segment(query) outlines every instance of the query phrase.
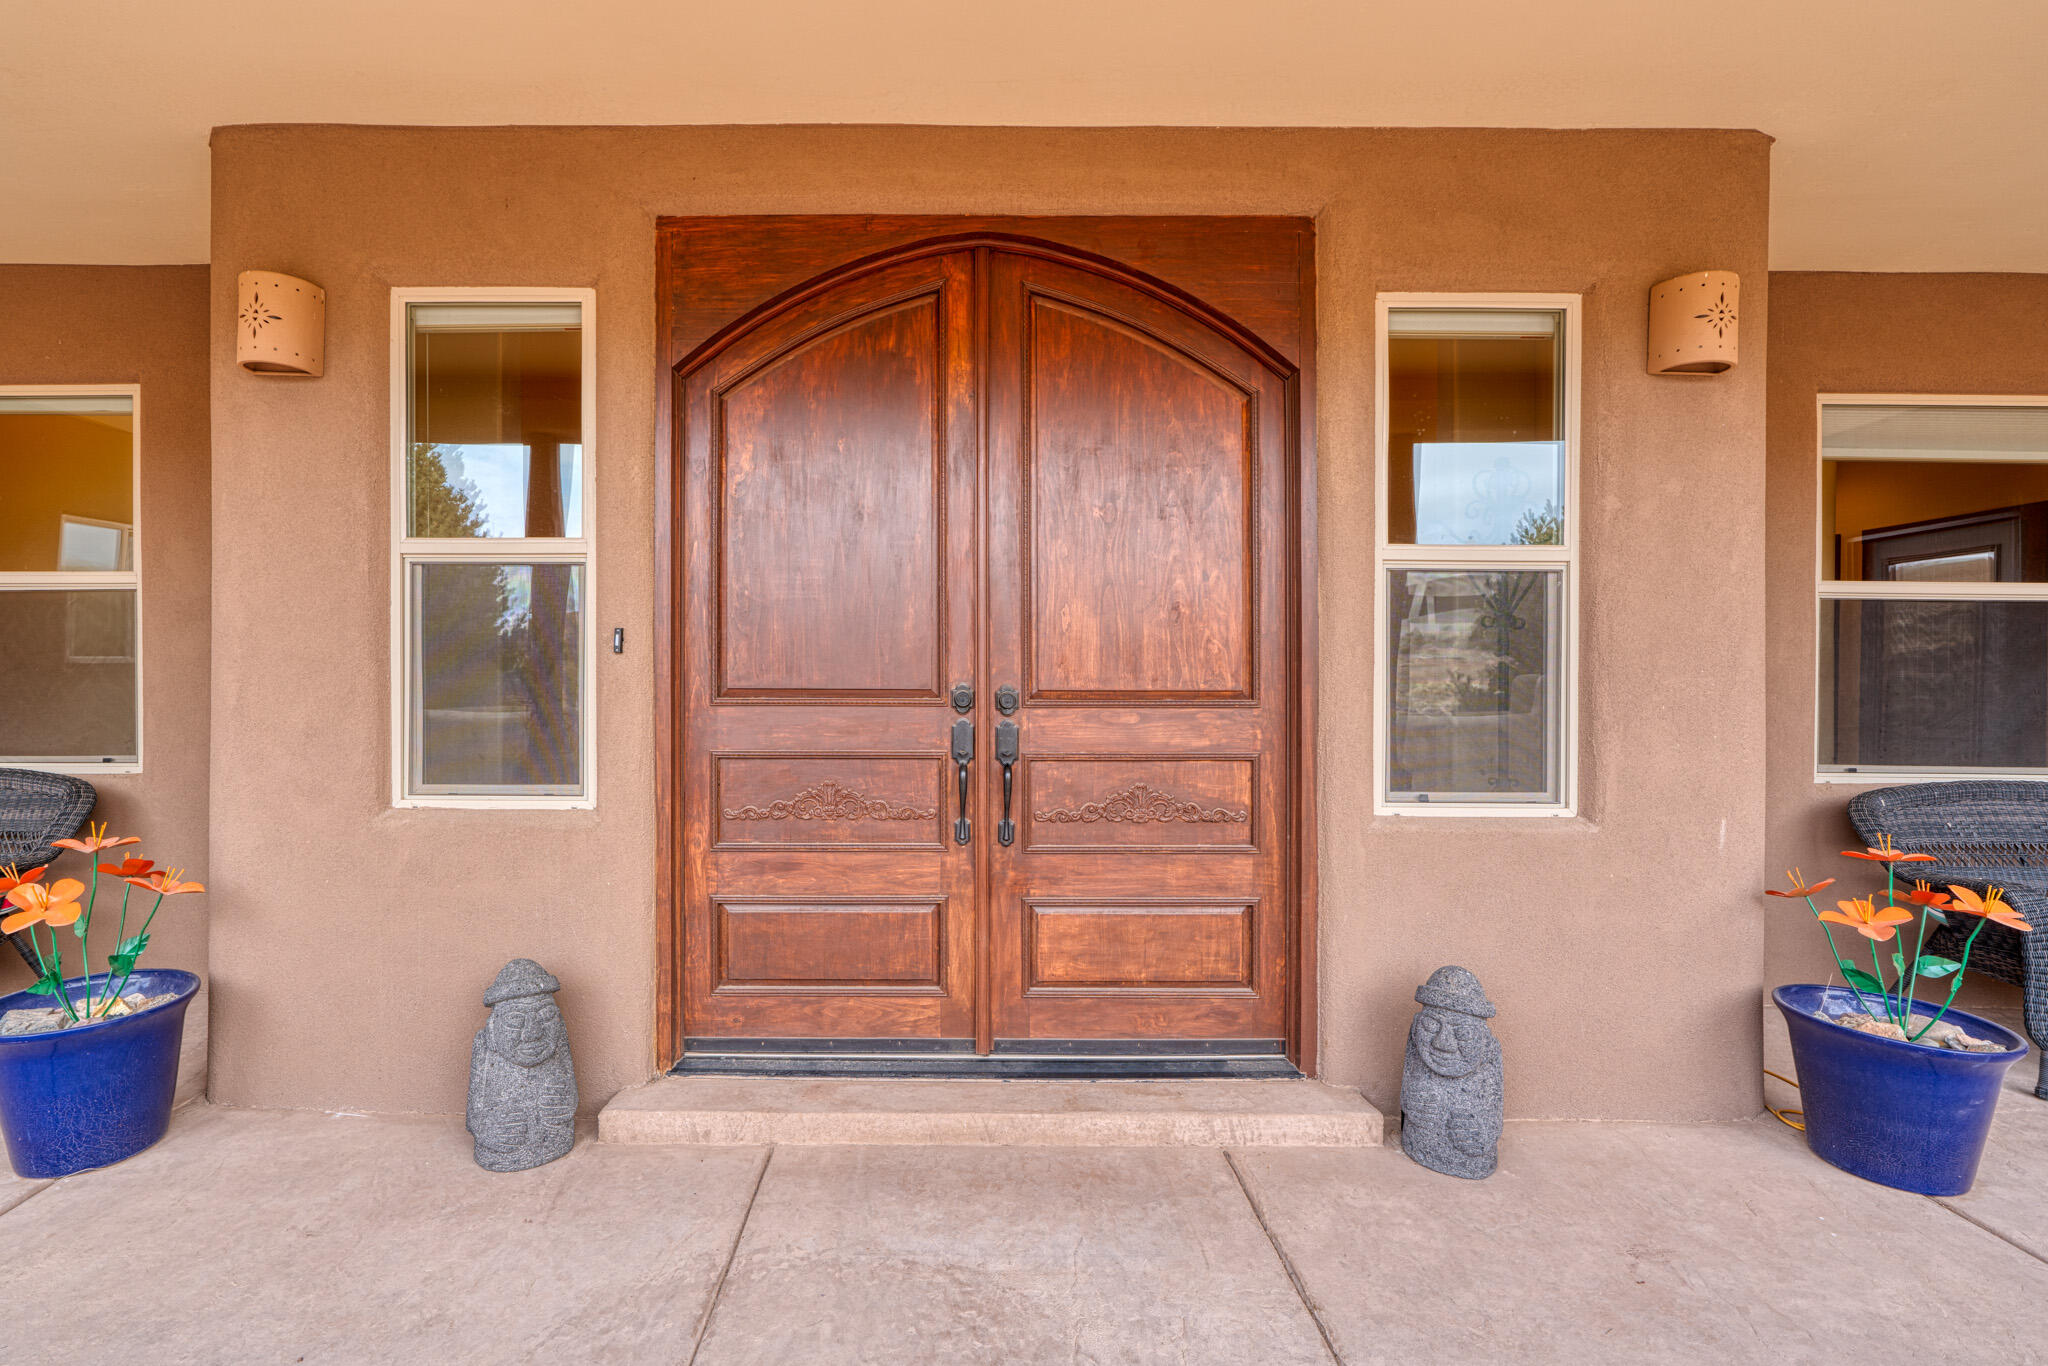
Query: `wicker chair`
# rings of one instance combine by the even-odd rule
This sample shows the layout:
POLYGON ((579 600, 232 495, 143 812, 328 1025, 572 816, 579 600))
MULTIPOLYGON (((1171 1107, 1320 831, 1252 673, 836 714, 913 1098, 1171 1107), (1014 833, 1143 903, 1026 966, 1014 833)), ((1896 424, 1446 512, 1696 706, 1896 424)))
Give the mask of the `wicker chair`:
MULTIPOLYGON (((0 864, 13 864, 21 873, 51 863, 61 851, 51 846, 53 840, 71 837, 85 822, 96 802, 96 792, 92 785, 75 777, 22 769, 0 768, 0 864)), ((16 936, 5 936, 26 963, 34 967, 34 958, 16 936)))
MULTIPOLYGON (((1901 872, 1937 885, 1958 884, 1982 893, 1988 885, 2001 887, 2012 904, 2036 929, 2025 934, 1986 922, 1972 952, 1969 968, 2023 987, 2025 1029, 2043 1056, 2035 1095, 2048 1100, 2048 781, 1965 781, 1900 786, 1858 794, 1849 804, 1850 819, 1867 844, 1886 834, 1902 849, 1935 855, 1936 864, 1904 864, 1901 872)), ((1959 916, 1929 937, 1927 950, 1958 959, 1974 920, 1959 916)))

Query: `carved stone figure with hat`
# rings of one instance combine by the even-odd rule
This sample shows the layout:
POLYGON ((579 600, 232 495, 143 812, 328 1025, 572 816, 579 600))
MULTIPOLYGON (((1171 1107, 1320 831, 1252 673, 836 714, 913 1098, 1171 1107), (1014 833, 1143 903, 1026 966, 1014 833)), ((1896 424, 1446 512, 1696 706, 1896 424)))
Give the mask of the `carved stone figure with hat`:
POLYGON ((1413 1019, 1406 1048, 1401 1095, 1403 1150, 1415 1161, 1438 1172, 1470 1179, 1485 1178, 1495 1170, 1504 1112, 1502 1048, 1487 1023, 1496 1013, 1475 975, 1463 967, 1447 966, 1437 969, 1414 995, 1423 1008, 1413 1019))
POLYGON ((473 1041, 467 1121, 477 1164, 490 1171, 511 1172, 539 1166, 567 1154, 573 1145, 578 1096, 565 1025, 553 996, 561 983, 534 961, 522 958, 507 962, 482 997, 491 1014, 473 1041))

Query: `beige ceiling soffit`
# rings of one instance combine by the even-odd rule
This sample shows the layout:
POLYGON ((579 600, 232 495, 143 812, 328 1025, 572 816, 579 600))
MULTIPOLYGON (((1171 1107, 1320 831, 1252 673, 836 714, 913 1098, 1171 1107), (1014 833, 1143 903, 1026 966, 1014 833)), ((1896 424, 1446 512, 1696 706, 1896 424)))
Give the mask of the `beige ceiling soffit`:
POLYGON ((116 27, 91 6, 23 5, 9 23, 0 123, 9 132, 0 261, 160 264, 209 258, 208 132, 216 126, 298 124, 413 126, 895 124, 977 127, 1287 127, 1762 128, 1772 136, 1771 267, 1782 270, 2048 272, 2048 117, 2043 117, 2037 56, 2048 49, 2048 5, 2031 0, 1860 0, 1856 5, 1723 0, 1706 29, 1697 8, 1588 1, 1469 0, 1457 6, 1391 6, 1272 0, 1261 6, 1177 0, 1164 27, 1157 2, 1041 0, 1027 6, 950 6, 937 24, 929 0, 757 0, 745 6, 674 5, 673 0, 614 0, 595 24, 587 10, 549 0, 499 0, 482 28, 467 0, 411 0, 403 6, 279 7, 251 26, 245 7, 213 3, 126 6, 116 27))

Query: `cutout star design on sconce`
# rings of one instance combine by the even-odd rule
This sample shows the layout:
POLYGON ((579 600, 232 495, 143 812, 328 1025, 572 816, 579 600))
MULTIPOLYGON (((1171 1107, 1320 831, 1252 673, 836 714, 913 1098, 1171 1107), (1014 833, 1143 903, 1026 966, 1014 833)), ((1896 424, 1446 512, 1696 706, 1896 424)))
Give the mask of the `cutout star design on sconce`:
POLYGON ((1715 330, 1717 337, 1723 337, 1727 328, 1733 326, 1737 320, 1737 316, 1733 308, 1728 305, 1724 291, 1707 311, 1693 315, 1696 319, 1707 321, 1715 330))
POLYGON ((282 315, 277 314, 262 304, 260 291, 252 294, 250 302, 239 315, 239 321, 248 327, 252 339, 259 335, 264 327, 282 320, 282 315))

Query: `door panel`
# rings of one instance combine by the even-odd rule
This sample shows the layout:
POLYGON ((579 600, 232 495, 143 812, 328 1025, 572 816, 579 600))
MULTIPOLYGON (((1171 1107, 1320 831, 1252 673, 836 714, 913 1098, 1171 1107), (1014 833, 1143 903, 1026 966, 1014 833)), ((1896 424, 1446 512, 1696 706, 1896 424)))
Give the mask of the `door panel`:
POLYGON ((789 986, 944 990, 944 902, 914 900, 900 903, 840 902, 815 899, 777 903, 718 902, 721 947, 718 987, 789 986))
POLYGON ((714 533, 720 549, 719 696, 890 696, 936 698, 942 690, 944 566, 941 541, 946 470, 937 417, 941 367, 938 295, 928 294, 859 317, 822 337, 809 338, 718 394, 719 507, 714 533))
POLYGON ((1184 989, 1248 990, 1254 988, 1255 907, 1237 904, 1053 904, 1029 901, 1027 992, 1038 996, 1067 987, 1108 994, 1184 989))
POLYGON ((1028 519, 1025 628, 1030 698, 1080 700, 1135 695, 1190 700, 1251 695, 1252 440, 1249 419, 1253 397, 1195 358, 1101 312, 1033 293, 1026 296, 1024 376, 1029 386, 1028 436, 1018 446, 1028 519))
POLYGON ((972 562, 978 501, 972 254, 959 252, 866 272, 763 319, 677 373, 687 556, 684 600, 683 803, 684 1032, 687 1036, 971 1038, 974 1032, 974 865, 950 840, 949 684, 974 678, 974 615, 972 562))
MULTIPOLYGON (((1286 771, 1286 691, 1262 683, 1285 674, 1284 557, 1261 552, 1285 541, 1286 380, 1264 361, 1191 312, 1115 279, 1042 258, 996 254, 989 266, 987 641, 992 683, 1020 683, 1021 834, 1014 844, 987 846, 990 1006, 994 1039, 1281 1039, 1287 983, 1285 800, 1272 775, 1286 771)), ((996 770, 983 772, 985 801, 1001 801, 996 770)))

